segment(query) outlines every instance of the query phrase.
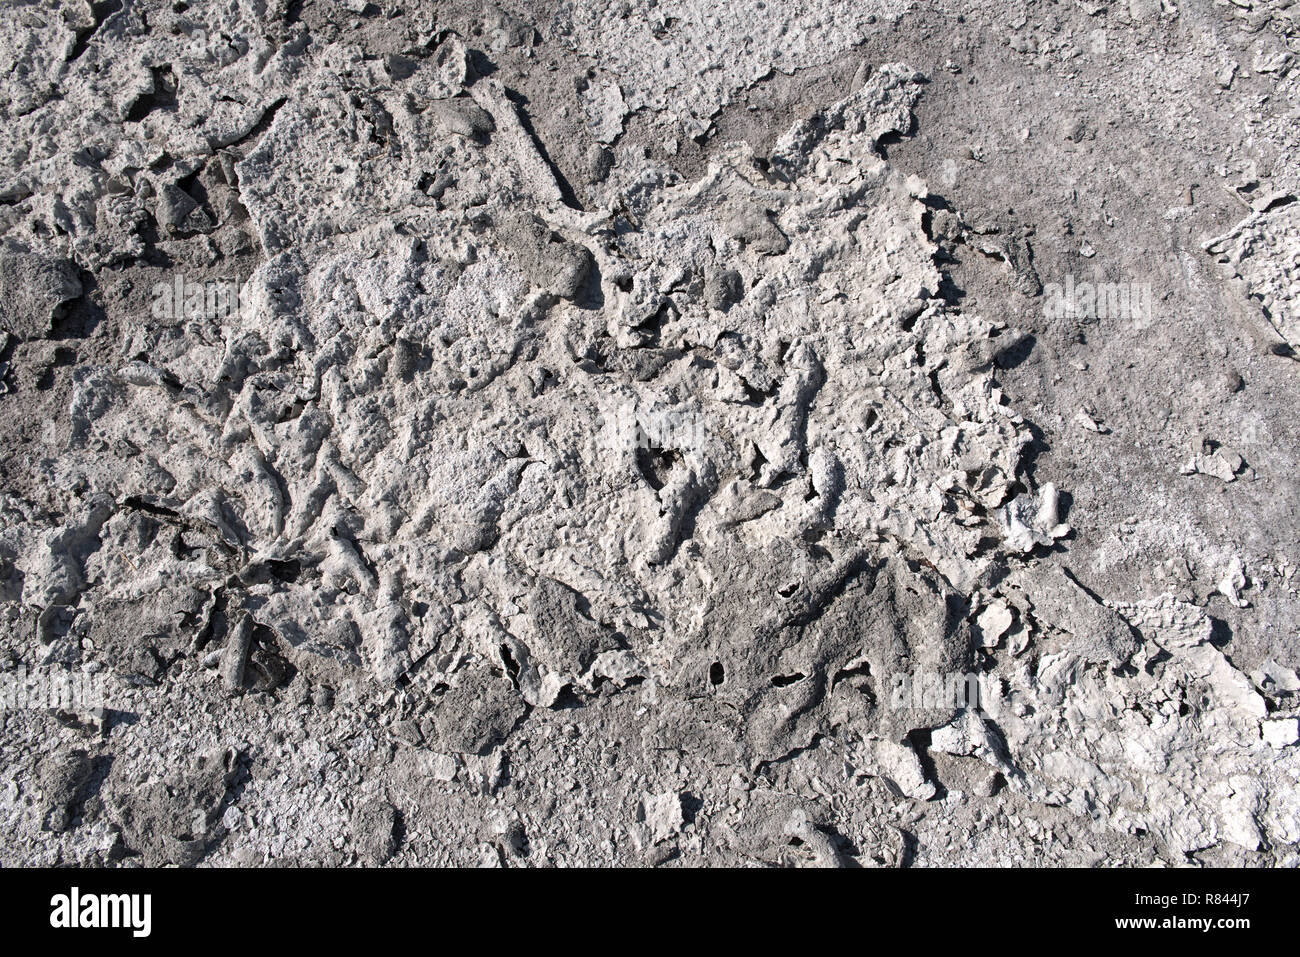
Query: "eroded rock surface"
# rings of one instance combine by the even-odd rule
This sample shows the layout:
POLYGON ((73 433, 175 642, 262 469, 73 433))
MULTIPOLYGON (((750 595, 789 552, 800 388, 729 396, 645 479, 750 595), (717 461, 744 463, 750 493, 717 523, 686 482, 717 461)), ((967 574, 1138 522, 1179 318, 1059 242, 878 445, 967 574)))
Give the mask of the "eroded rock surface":
MULTIPOLYGON (((47 730, 40 708, 6 712, 3 826, 14 860, 367 863, 732 862, 907 865, 917 857, 908 829, 930 809, 969 832, 1001 833, 989 863, 1049 839, 987 823, 990 807, 1044 821, 1059 862, 1183 860, 1200 853, 1294 861, 1300 806, 1295 670, 1272 659, 1256 677, 1224 650, 1211 596, 1247 607, 1243 564, 1198 597, 1187 573, 1153 595, 1097 594, 1074 558, 1066 479, 1035 467, 1043 432, 1001 376, 1022 335, 998 310, 952 293, 953 251, 988 257, 1022 296, 1041 293, 1026 239, 973 228, 923 178, 890 161, 888 145, 911 133, 927 75, 853 50, 904 13, 903 4, 759 4, 717 15, 710 4, 556 4, 544 14, 496 10, 470 31, 423 10, 359 9, 351 36, 315 4, 91 4, 43 0, 0 26, 22 69, 0 80, 8 137, 0 146, 0 314, 22 385, 0 403, 44 417, 5 469, 0 494, 0 608, 7 676, 60 667, 94 675, 107 700, 52 710, 71 743, 32 780, 21 769, 47 730), (848 82, 772 137, 770 148, 719 140, 696 176, 631 141, 630 120, 653 116, 701 142, 756 83, 845 60, 848 82), (590 177, 574 185, 553 158, 498 57, 550 45, 562 56, 601 60, 572 86, 590 177), (606 821, 596 838, 564 810, 571 794, 606 821)), ((1270 203, 1207 248, 1236 270, 1281 338, 1294 346, 1294 201, 1270 203)))

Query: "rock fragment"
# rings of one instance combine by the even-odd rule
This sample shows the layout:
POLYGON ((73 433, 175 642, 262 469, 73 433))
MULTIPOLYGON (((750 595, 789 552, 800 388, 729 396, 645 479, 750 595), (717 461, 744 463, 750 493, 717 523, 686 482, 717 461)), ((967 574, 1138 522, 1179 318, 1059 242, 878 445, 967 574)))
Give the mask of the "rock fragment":
POLYGON ((434 101, 429 109, 447 131, 471 139, 486 137, 495 130, 495 124, 490 114, 467 97, 455 97, 450 99, 434 101))
POLYGON ((466 680, 450 688, 437 703, 433 717, 437 745, 449 751, 465 754, 484 755, 502 741, 526 711, 526 706, 510 682, 504 679, 490 679, 479 686, 466 680))
POLYGON ((743 279, 735 269, 721 269, 710 273, 705 282, 704 299, 709 308, 724 311, 743 297, 743 279))
POLYGON ((624 119, 627 113, 627 108, 619 85, 611 80, 597 80, 585 83, 580 96, 586 118, 587 128, 594 140, 605 145, 613 144, 623 132, 624 119))
POLYGON ((82 286, 73 263, 40 255, 11 240, 5 240, 0 248, 0 325, 7 332, 21 339, 42 338, 51 332, 54 321, 62 316, 67 303, 82 295, 82 286))
POLYGON ((1006 546, 1013 551, 1023 553, 1029 552, 1038 546, 1049 546, 1070 532, 1069 524, 1059 522, 1058 509, 1059 495, 1054 483, 1044 483, 1037 495, 1026 493, 1017 497, 998 512, 1004 527, 1006 546))
POLYGON ((1232 482, 1245 465, 1241 455, 1229 447, 1197 438, 1193 443, 1194 455, 1181 468, 1182 475, 1198 473, 1208 475, 1227 483, 1232 482))
POLYGON ((351 827, 354 845, 357 853, 368 865, 375 866, 387 863, 399 849, 400 815, 396 808, 386 800, 375 798, 363 802, 354 810, 351 821, 351 827))
POLYGON ((523 272, 534 285, 564 299, 575 300, 586 286, 594 265, 593 256, 588 248, 563 239, 534 216, 512 217, 503 226, 503 233, 509 238, 512 250, 523 272))
POLYGON ((986 648, 992 648, 997 647, 1003 635, 1007 633, 1013 624, 1013 614, 1006 603, 999 600, 991 603, 980 613, 976 621, 979 627, 981 644, 986 648))
POLYGON ((681 796, 673 791, 654 795, 643 794, 638 806, 638 819, 644 823, 648 829, 652 843, 659 844, 669 840, 680 832, 684 823, 683 807, 681 796))
POLYGON ((1274 749, 1280 749, 1292 746, 1300 742, 1300 718, 1291 717, 1267 720, 1261 723, 1261 734, 1264 742, 1274 749))
POLYGON ((74 807, 83 799, 94 772, 93 763, 87 751, 76 749, 68 751, 55 752, 48 755, 40 762, 39 787, 45 809, 42 822, 42 828, 58 833, 68 830, 72 826, 74 807))

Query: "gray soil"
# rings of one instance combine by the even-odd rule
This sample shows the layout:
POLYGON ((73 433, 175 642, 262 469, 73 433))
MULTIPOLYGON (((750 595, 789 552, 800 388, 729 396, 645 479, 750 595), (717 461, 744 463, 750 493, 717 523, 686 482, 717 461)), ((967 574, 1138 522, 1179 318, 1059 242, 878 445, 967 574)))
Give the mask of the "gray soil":
POLYGON ((0 119, 0 865, 1293 866, 1300 862, 1300 163, 1300 5, 1288 0, 1066 2, 517 0, 497 6, 418 2, 19 0, 0 18, 0 119))

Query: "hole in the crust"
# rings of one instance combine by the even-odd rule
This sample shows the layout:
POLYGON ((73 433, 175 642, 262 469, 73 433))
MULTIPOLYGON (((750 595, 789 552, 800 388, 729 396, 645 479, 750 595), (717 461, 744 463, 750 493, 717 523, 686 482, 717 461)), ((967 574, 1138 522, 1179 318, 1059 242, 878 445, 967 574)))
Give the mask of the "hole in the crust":
POLYGON ((500 651, 505 669, 512 683, 518 688, 518 677, 520 670, 520 666, 511 653, 509 646, 505 643, 500 644, 500 651))
POLYGON ((710 667, 709 672, 709 680, 711 685, 716 686, 722 684, 725 679, 725 673, 724 666, 719 662, 715 661, 710 667))
POLYGON ((676 450, 651 447, 640 444, 636 450, 636 461, 641 474, 652 488, 657 492, 664 487, 673 468, 680 458, 676 450))
POLYGON ((780 675, 772 677, 771 684, 776 687, 781 688, 787 687, 805 679, 807 675, 797 672, 789 675, 780 675))
POLYGON ((139 96, 128 110, 126 121, 136 123, 141 122, 151 113, 158 110, 174 110, 177 105, 177 80, 170 66, 152 67, 152 91, 139 96))

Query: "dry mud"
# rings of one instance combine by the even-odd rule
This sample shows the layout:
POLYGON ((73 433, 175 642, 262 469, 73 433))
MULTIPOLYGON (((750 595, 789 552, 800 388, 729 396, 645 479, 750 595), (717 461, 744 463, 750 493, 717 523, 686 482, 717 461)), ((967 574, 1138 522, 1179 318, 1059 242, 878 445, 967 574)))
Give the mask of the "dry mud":
POLYGON ((939 4, 904 0, 509 2, 493 8, 412 2, 26 0, 5 10, 0 145, 0 680, 0 853, 8 864, 642 865, 1296 865, 1300 839, 1299 308, 1300 3, 1231 0, 939 4))

